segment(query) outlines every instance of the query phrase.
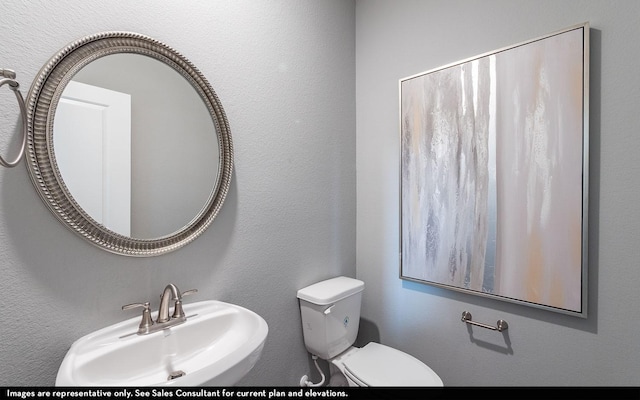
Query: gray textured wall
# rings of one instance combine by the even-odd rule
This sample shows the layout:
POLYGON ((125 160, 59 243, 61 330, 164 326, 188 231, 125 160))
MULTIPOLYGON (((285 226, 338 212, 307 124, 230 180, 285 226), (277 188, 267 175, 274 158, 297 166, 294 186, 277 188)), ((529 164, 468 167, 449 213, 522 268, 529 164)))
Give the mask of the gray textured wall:
POLYGON ((363 310, 365 335, 411 353, 431 366, 448 385, 637 385, 640 380, 640 347, 636 338, 639 325, 640 245, 640 200, 639 177, 640 76, 637 68, 640 57, 638 16, 640 3, 634 0, 612 1, 533 1, 523 0, 465 1, 369 0, 356 2, 357 202, 357 276, 366 283, 363 310), (591 132, 589 316, 587 320, 403 281, 398 278, 399 180, 398 79, 550 33, 586 21, 591 22, 591 132), (459 321, 463 310, 472 312, 474 320, 491 324, 498 319, 506 319, 510 325, 506 335, 479 328, 469 330, 459 321))
MULTIPOLYGON (((356 153, 357 157, 357 272, 365 282, 363 335, 408 351, 429 364, 451 385, 638 385, 640 350, 634 340, 639 318, 637 287, 640 283, 638 235, 640 227, 638 177, 640 81, 635 71, 640 55, 634 41, 640 34, 636 21, 640 11, 637 1, 356 1, 318 1, 192 1, 189 6, 167 1, 95 1, 90 8, 81 0, 7 2, 0 17, 0 67, 16 69, 24 93, 42 65, 67 43, 97 31, 126 30, 148 34, 176 48, 198 66, 211 82, 225 106, 235 140, 236 166, 230 194, 216 222, 200 239, 175 253, 148 259, 132 259, 101 252, 63 227, 39 200, 22 165, 12 170, 0 169, 0 287, 4 295, 3 320, 0 329, 0 385, 51 385, 68 345, 84 334, 124 318, 120 305, 156 297, 168 281, 184 289, 199 287, 198 299, 220 299, 249 307, 264 316, 271 330, 262 360, 241 383, 251 385, 296 385, 301 375, 311 370, 301 337, 295 291, 304 285, 338 274, 354 275, 356 255, 356 153), (592 23, 591 142, 590 318, 586 320, 400 281, 398 277, 398 180, 397 79, 585 21, 592 23), (503 317, 511 324, 507 336, 474 328, 472 338, 459 317, 465 308, 486 323, 503 317)), ((12 92, 3 88, 0 97, 2 133, 14 127, 18 118, 12 92)), ((5 133, 0 139, 3 150, 8 146, 5 133)))
MULTIPOLYGON (((55 1, 5 1, 0 18, 0 67, 16 69, 24 95, 43 64, 66 44, 99 31, 122 30, 147 34, 175 48, 192 61, 210 81, 224 105, 231 126, 235 152, 235 169, 229 197, 213 225, 196 241, 174 253, 154 258, 133 259, 104 252, 79 238, 57 221, 37 196, 23 164, 12 170, 0 169, 0 286, 3 298, 3 313, 0 328, 0 385, 53 385, 59 364, 71 343, 82 335, 136 314, 119 310, 122 304, 147 300, 156 303, 163 286, 172 281, 181 289, 198 288, 200 292, 188 300, 218 299, 246 306, 262 315, 271 329, 262 358, 241 385, 297 385, 301 376, 311 370, 302 339, 296 290, 316 281, 341 274, 355 276, 355 4, 350 1, 244 1, 232 0, 177 2, 173 1, 92 1, 73 0, 55 1)), ((7 131, 16 126, 18 115, 13 94, 3 86, 0 95, 1 150, 7 149, 7 131)))

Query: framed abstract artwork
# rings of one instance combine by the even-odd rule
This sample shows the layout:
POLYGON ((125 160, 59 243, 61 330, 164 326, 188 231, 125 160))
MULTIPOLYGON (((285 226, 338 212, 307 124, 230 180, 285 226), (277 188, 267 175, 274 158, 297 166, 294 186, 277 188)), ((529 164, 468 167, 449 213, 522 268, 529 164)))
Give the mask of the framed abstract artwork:
POLYGON ((399 83, 401 153, 400 182, 400 278, 582 317, 587 317, 587 284, 589 125, 589 24, 585 23, 535 39, 401 79, 399 83))

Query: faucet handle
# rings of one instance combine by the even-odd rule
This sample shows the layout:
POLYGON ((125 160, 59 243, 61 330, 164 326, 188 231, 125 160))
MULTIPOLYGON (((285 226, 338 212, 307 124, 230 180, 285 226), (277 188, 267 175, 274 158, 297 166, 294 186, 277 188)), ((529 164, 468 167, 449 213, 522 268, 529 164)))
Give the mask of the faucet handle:
POLYGON ((142 303, 134 303, 122 306, 122 311, 127 310, 139 307, 143 308, 142 318, 141 322, 139 326, 139 332, 148 331, 149 327, 153 325, 153 321, 151 317, 150 306, 150 302, 146 302, 142 303))
POLYGON ((193 294, 198 292, 198 290, 196 289, 191 289, 182 293, 180 298, 176 299, 174 306, 174 311, 172 317, 173 319, 180 318, 184 318, 185 316, 182 306, 182 297, 193 294))
POLYGON ((198 292, 198 289, 191 289, 182 293, 181 296, 182 297, 189 295, 191 295, 198 292))
POLYGON ((150 303, 148 302, 144 302, 146 303, 134 303, 122 306, 122 311, 127 310, 139 307, 141 307, 145 309, 150 309, 150 303))

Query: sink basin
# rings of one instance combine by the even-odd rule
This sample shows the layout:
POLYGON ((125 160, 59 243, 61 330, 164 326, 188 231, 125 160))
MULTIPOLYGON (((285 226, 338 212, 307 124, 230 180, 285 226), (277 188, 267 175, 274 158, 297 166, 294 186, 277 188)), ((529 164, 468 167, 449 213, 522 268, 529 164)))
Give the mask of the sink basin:
POLYGON ((232 386, 250 371, 261 355, 269 327, 261 316, 245 308, 218 301, 203 301, 183 305, 187 320, 182 324, 146 335, 137 335, 140 316, 104 328, 87 335, 74 342, 62 362, 56 380, 56 386, 162 386, 166 385, 185 386, 207 385, 212 386, 232 386))

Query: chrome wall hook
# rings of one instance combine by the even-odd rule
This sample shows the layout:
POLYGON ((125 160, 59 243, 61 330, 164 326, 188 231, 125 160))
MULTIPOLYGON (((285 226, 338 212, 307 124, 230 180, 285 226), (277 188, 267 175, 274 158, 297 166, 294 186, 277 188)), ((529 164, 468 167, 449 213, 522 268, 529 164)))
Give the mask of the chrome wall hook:
POLYGON ((7 83, 12 91, 13 90, 19 105, 23 127, 22 128, 22 141, 20 149, 17 155, 13 161, 7 161, 0 155, 0 165, 9 168, 15 167, 21 160, 23 158, 26 145, 27 133, 27 113, 23 97, 19 89, 19 83, 15 80, 16 74, 13 70, 7 69, 0 69, 0 76, 4 77, 0 81, 0 87, 7 83))

